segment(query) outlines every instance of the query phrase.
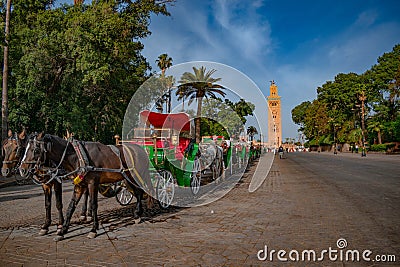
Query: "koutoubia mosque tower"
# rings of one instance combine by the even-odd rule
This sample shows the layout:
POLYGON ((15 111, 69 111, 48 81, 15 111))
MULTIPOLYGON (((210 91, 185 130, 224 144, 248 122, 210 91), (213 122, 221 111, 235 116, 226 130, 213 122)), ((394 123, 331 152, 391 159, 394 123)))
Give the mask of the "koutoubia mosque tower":
POLYGON ((280 146, 282 142, 281 119, 281 98, 278 94, 278 89, 274 81, 271 81, 270 90, 270 94, 267 98, 268 108, 269 108, 268 113, 268 140, 267 147, 276 148, 280 146))

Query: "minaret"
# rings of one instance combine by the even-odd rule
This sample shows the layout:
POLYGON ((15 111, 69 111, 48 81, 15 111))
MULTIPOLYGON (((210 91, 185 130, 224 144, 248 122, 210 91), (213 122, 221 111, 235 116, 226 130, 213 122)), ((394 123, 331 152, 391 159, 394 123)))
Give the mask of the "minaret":
POLYGON ((270 94, 267 98, 268 106, 269 110, 268 111, 268 142, 267 146, 270 148, 276 148, 280 146, 282 142, 281 119, 281 98, 278 94, 278 89, 273 79, 270 86, 270 94))

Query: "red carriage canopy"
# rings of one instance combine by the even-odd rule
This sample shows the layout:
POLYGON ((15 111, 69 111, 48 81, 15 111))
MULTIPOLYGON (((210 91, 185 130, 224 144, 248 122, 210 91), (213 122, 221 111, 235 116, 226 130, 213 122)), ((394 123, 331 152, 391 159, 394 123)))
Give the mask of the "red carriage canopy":
POLYGON ((167 114, 149 111, 150 110, 145 110, 140 113, 140 120, 144 123, 148 122, 156 128, 168 128, 180 131, 185 131, 190 132, 192 122, 188 114, 181 112, 182 113, 167 114))

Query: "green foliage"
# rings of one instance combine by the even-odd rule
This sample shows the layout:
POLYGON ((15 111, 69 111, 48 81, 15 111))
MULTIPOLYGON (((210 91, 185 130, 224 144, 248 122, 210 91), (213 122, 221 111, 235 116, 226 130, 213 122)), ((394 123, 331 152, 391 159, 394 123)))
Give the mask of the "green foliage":
POLYGON ((360 75, 353 73, 344 74, 342 73, 338 74, 333 81, 328 81, 320 87, 317 88, 317 98, 311 102, 304 102, 295 107, 292 111, 292 118, 294 122, 300 126, 299 131, 304 133, 310 144, 323 143, 328 145, 331 141, 327 139, 327 136, 335 136, 337 142, 361 143, 362 137, 362 94, 365 94, 364 108, 365 136, 370 143, 377 142, 383 142, 400 141, 399 128, 400 108, 400 45, 396 45, 391 52, 385 54, 378 58, 378 64, 374 65, 371 69, 360 75), (323 140, 320 139, 324 136, 323 140))
POLYGON ((305 119, 308 111, 311 105, 311 102, 307 101, 306 102, 302 102, 301 104, 297 106, 291 111, 292 117, 293 122, 299 125, 300 125, 299 131, 304 131, 305 129, 305 119))
MULTIPOLYGON (((216 120, 220 126, 215 127, 216 132, 221 132, 218 127, 222 126, 227 133, 238 136, 243 131, 246 121, 246 116, 253 115, 252 112, 255 107, 255 105, 242 99, 234 103, 226 98, 224 102, 220 99, 215 99, 211 98, 204 101, 202 112, 202 116, 211 119, 206 123, 211 124, 216 120)), ((201 131, 202 135, 213 135, 210 127, 207 127, 207 130, 203 130, 203 120, 201 126, 201 131), (207 131, 211 132, 206 134, 207 131)))
POLYGON ((166 69, 167 69, 172 66, 172 58, 167 55, 169 54, 163 53, 165 54, 161 54, 156 61, 157 65, 160 69, 162 72, 162 76, 166 75, 165 74, 166 69))
POLYGON ((393 148, 394 146, 395 148, 395 144, 393 143, 388 143, 386 144, 374 144, 370 146, 369 150, 372 151, 386 152, 393 148))
MULTIPOLYGON (((255 106, 252 102, 247 102, 243 99, 238 100, 240 101, 234 103, 228 99, 225 99, 225 104, 229 106, 236 114, 240 119, 243 125, 244 124, 245 124, 247 120, 246 117, 250 115, 253 116, 253 111, 255 110, 255 106)), ((240 133, 242 129, 237 128, 235 129, 235 133, 239 134, 240 133)), ((241 127, 242 125, 238 126, 241 127)))
POLYGON ((183 99, 189 99, 189 106, 193 100, 197 100, 197 113, 195 123, 196 144, 201 141, 201 122, 200 118, 202 113, 202 104, 203 98, 211 98, 216 99, 218 95, 223 97, 227 94, 223 90, 226 88, 216 83, 222 79, 220 78, 213 78, 212 75, 217 71, 214 69, 207 71, 206 72, 206 68, 203 66, 199 68, 193 67, 193 73, 187 72, 183 73, 180 79, 178 89, 176 94, 180 96, 183 95, 183 99))
POLYGON ((230 136, 230 135, 227 130, 220 122, 213 120, 209 118, 201 118, 201 136, 211 136, 215 135, 220 136, 224 136, 224 138, 229 140, 230 136))
POLYGON ((44 131, 62 136, 68 130, 75 133, 75 137, 86 140, 96 140, 108 143, 113 142, 112 137, 121 130, 124 113, 130 99, 136 90, 146 79, 147 73, 150 68, 148 63, 141 53, 143 46, 139 40, 151 34, 148 28, 151 13, 168 15, 165 4, 172 1, 159 2, 150 0, 136 1, 94 1, 90 4, 73 6, 65 5, 60 8, 50 9, 52 1, 36 0, 15 0, 13 4, 13 14, 11 24, 10 58, 11 66, 9 90, 10 128, 16 129, 23 125, 31 131, 44 131))
POLYGON ((254 141, 253 140, 254 135, 258 134, 258 133, 257 129, 253 126, 249 126, 247 129, 247 133, 250 137, 250 141, 254 141))

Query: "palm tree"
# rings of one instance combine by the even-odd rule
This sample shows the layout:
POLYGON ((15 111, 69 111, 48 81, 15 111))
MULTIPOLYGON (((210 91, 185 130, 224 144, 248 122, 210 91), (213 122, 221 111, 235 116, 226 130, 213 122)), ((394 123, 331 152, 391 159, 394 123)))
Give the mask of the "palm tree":
POLYGON ((162 76, 165 76, 165 72, 168 68, 172 66, 172 58, 168 56, 169 55, 165 53, 160 55, 156 61, 157 65, 160 69, 162 72, 162 76))
POLYGON ((221 78, 214 78, 210 77, 217 71, 214 69, 207 71, 206 72, 206 68, 203 66, 199 68, 193 67, 194 74, 187 72, 183 73, 179 82, 180 84, 176 93, 177 95, 181 94, 185 96, 183 98, 189 98, 189 106, 193 100, 197 100, 197 115, 195 121, 195 127, 196 143, 200 143, 201 139, 201 123, 202 101, 204 97, 208 98, 209 97, 216 99, 218 94, 225 98, 226 93, 221 89, 225 89, 224 87, 215 83, 221 80, 221 78))
POLYGON ((385 127, 384 126, 379 120, 372 120, 368 122, 367 129, 372 132, 376 132, 377 133, 378 143, 381 144, 382 144, 381 130, 385 127))
POLYGON ((257 129, 253 126, 249 126, 247 129, 247 133, 250 137, 250 141, 253 141, 253 138, 255 134, 259 134, 258 133, 257 129))
POLYGON ((9 43, 8 39, 10 32, 10 24, 11 4, 11 0, 7 0, 6 5, 6 12, 5 35, 5 42, 3 47, 4 49, 4 57, 3 68, 2 95, 2 125, 1 123, 2 131, 2 139, 3 141, 6 137, 7 139, 8 122, 8 66, 8 62, 9 46, 8 48, 9 43))
POLYGON ((178 99, 178 101, 182 100, 182 112, 184 111, 185 95, 186 88, 185 87, 181 87, 179 88, 178 86, 178 89, 176 93, 176 94, 178 97, 177 101, 178 99))
MULTIPOLYGON (((170 77, 169 79, 165 79, 165 72, 168 68, 172 66, 172 58, 168 56, 169 55, 165 53, 160 55, 159 54, 158 60, 157 58, 156 62, 162 73, 161 75, 161 79, 168 89, 168 93, 164 95, 162 100, 160 100, 161 104, 158 105, 162 105, 162 102, 166 102, 167 107, 166 108, 167 112, 169 113, 171 109, 171 89, 174 82, 172 76, 168 76, 170 77)), ((159 112, 162 112, 162 108, 161 106, 161 111, 159 112)))

